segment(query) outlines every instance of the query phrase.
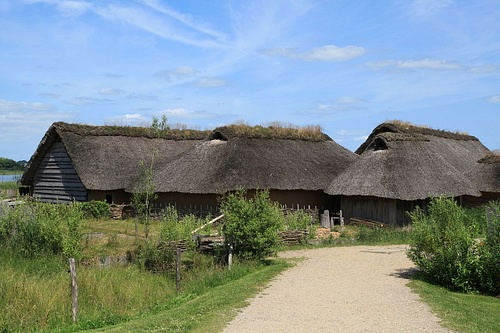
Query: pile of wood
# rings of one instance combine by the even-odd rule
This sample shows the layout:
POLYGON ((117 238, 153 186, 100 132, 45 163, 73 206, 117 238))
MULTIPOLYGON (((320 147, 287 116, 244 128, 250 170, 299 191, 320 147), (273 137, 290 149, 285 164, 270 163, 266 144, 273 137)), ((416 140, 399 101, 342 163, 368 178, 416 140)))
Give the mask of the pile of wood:
POLYGON ((203 253, 214 253, 214 249, 217 247, 222 247, 224 244, 224 236, 212 235, 196 235, 197 250, 203 253))
POLYGON ((350 220, 349 224, 351 225, 368 227, 373 229, 378 228, 388 228, 391 226, 378 221, 355 217, 351 217, 350 220))
POLYGON ((131 205, 125 205, 111 204, 110 207, 110 214, 112 218, 113 219, 118 220, 125 219, 133 215, 133 209, 131 205))
POLYGON ((309 234, 309 231, 304 229, 305 230, 294 230, 278 232, 282 240, 283 244, 288 245, 298 245, 307 243, 307 239, 309 234))

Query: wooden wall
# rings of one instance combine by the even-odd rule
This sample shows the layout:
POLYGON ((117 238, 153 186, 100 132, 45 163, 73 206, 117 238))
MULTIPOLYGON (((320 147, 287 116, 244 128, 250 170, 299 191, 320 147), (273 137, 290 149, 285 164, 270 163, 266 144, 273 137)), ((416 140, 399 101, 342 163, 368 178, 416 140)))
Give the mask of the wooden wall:
POLYGON ((426 202, 422 200, 416 201, 406 201, 391 199, 374 197, 354 196, 343 196, 341 199, 341 209, 346 222, 352 217, 364 218, 377 221, 388 224, 395 227, 407 225, 411 222, 406 212, 411 211, 417 206, 419 206, 424 209, 426 208, 426 202))
POLYGON ((33 197, 43 202, 55 202, 87 201, 88 197, 87 190, 82 183, 74 168, 71 160, 62 142, 55 142, 52 146, 43 159, 35 175, 33 182, 33 197))

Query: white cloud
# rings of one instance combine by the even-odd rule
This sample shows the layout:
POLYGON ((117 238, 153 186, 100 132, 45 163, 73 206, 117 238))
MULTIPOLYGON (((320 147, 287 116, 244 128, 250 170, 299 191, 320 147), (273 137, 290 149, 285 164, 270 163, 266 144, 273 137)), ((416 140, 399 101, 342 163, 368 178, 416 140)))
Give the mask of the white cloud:
POLYGON ((409 12, 413 17, 420 18, 427 18, 436 15, 453 4, 453 0, 414 0, 409 6, 409 12))
POLYGON ((390 68, 394 68, 404 70, 433 70, 437 71, 444 70, 466 70, 472 72, 471 68, 476 68, 476 72, 483 71, 492 70, 492 67, 484 67, 480 66, 468 68, 458 63, 442 60, 433 59, 427 58, 416 60, 401 60, 397 61, 391 60, 385 60, 368 62, 364 65, 367 67, 374 70, 378 70, 390 68))
POLYGON ((30 3, 43 3, 53 5, 63 14, 69 16, 77 16, 83 14, 92 8, 92 4, 88 2, 84 1, 70 0, 25 0, 25 2, 30 3))
POLYGON ((109 95, 116 96, 125 94, 125 91, 121 89, 109 88, 103 88, 99 90, 99 94, 104 95, 109 95))
POLYGON ((199 73, 198 71, 189 66, 182 66, 172 69, 168 69, 156 72, 155 75, 157 77, 162 78, 168 81, 170 81, 176 79, 185 79, 198 75, 199 73))
POLYGON ((164 4, 162 4, 156 0, 142 0, 146 5, 161 13, 169 16, 180 22, 190 28, 193 29, 199 33, 209 35, 219 40, 226 40, 227 36, 223 33, 212 28, 209 24, 202 22, 197 21, 193 18, 191 16, 185 15, 176 11, 164 4))
POLYGON ((96 98, 88 96, 79 96, 81 97, 77 97, 72 100, 65 102, 68 104, 76 106, 88 106, 97 104, 108 103, 113 103, 113 101, 109 99, 100 98, 96 98))
POLYGON ((486 65, 473 66, 468 68, 467 70, 469 73, 478 74, 487 74, 494 73, 498 71, 499 71, 499 66, 491 64, 484 64, 486 65))
POLYGON ((327 45, 322 47, 314 49, 302 55, 299 57, 309 61, 343 61, 352 59, 360 56, 365 53, 365 49, 362 47, 349 45, 344 47, 338 47, 334 45, 327 45))
POLYGON ((103 88, 99 90, 99 94, 104 95, 122 95, 126 92, 125 91, 121 89, 109 88, 103 88))
POLYGON ((106 7, 93 7, 94 12, 105 19, 123 22, 158 36, 165 39, 171 40, 185 44, 201 47, 216 47, 214 48, 227 47, 224 43, 210 36, 207 37, 205 34, 193 33, 192 28, 186 29, 185 25, 179 25, 178 22, 174 22, 164 15, 160 15, 136 6, 114 5, 109 5, 106 7))
POLYGON ((0 98, 0 113, 5 112, 16 112, 39 111, 49 111, 54 108, 50 105, 46 104, 37 102, 18 102, 8 101, 0 98))
POLYGON ((202 78, 196 82, 196 86, 200 87, 204 87, 208 88, 213 87, 218 87, 227 85, 227 81, 217 78, 203 77, 205 78, 202 78))
POLYGON ((142 115, 137 113, 130 113, 132 114, 127 114, 119 115, 107 118, 105 122, 106 124, 124 126, 147 126, 149 119, 148 119, 142 115))
POLYGON ((495 95, 488 98, 488 102, 493 103, 500 103, 500 94, 496 95, 495 95))
POLYGON ((32 148, 26 148, 28 145, 35 146, 53 121, 70 121, 75 118, 75 113, 69 112, 61 112, 51 105, 37 102, 29 102, 9 101, 4 99, 0 99, 0 145, 3 149, 4 154, 12 156, 16 156, 20 159, 29 157, 28 156, 17 156, 30 153, 32 148), (18 139, 21 132, 22 134, 22 140, 18 139))
POLYGON ((197 119, 210 118, 214 116, 214 114, 208 112, 196 111, 191 110, 184 108, 169 108, 157 113, 159 115, 164 115, 168 117, 169 118, 180 118, 197 119))
POLYGON ((420 69, 441 70, 451 70, 460 69, 463 67, 458 64, 441 60, 435 60, 427 58, 420 60, 416 60, 398 61, 396 64, 397 67, 403 69, 420 69))
POLYGON ((285 57, 295 59, 300 59, 308 61, 346 61, 360 56, 365 53, 365 49, 362 47, 348 45, 350 46, 340 47, 333 45, 326 45, 321 47, 313 49, 303 53, 301 53, 291 48, 275 48, 267 49, 260 51, 265 55, 273 57, 285 57))

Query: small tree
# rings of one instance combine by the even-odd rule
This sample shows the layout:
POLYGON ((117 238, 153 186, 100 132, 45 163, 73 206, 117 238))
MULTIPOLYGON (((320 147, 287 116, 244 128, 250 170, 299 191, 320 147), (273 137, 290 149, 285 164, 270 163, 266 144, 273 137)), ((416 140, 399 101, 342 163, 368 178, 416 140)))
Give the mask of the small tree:
MULTIPOLYGON (((141 169, 141 175, 139 183, 135 187, 132 198, 132 204, 140 221, 144 223, 145 229, 145 235, 147 240, 149 233, 149 225, 151 217, 152 207, 152 203, 157 197, 153 181, 153 170, 155 154, 153 152, 151 160, 151 164, 148 166, 145 165, 144 161, 140 160, 139 166, 141 169)), ((137 242, 138 232, 137 218, 135 224, 135 236, 137 242)))
POLYGON ((150 127, 151 129, 152 130, 157 134, 161 131, 170 129, 170 126, 168 124, 168 120, 166 116, 167 115, 162 115, 162 117, 160 120, 158 117, 154 116, 153 117, 152 123, 150 127))
POLYGON ((269 194, 267 190, 257 192, 254 198, 246 199, 244 190, 241 189, 224 197, 221 203, 221 210, 224 214, 224 219, 223 232, 228 243, 234 246, 234 254, 247 258, 263 259, 267 256, 276 254, 281 241, 277 232, 283 228, 284 220, 284 216, 277 204, 270 201, 269 194))

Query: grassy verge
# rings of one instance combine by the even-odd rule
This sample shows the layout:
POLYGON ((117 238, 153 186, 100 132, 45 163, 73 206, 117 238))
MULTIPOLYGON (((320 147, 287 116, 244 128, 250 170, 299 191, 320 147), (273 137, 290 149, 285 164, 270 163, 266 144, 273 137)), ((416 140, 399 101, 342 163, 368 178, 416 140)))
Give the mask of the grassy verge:
POLYGON ((215 287, 205 286, 200 290, 190 289, 163 305, 164 309, 151 315, 115 325, 87 332, 154 332, 158 331, 179 332, 220 332, 227 323, 237 315, 237 310, 247 305, 247 299, 259 291, 275 276, 289 266, 286 261, 274 261, 250 274, 246 274, 235 280, 215 287))
POLYGON ((118 265, 107 269, 78 265, 77 270, 79 301, 79 317, 77 325, 71 322, 71 301, 70 282, 67 262, 58 257, 49 257, 30 259, 25 259, 0 248, 0 321, 0 332, 21 332, 28 331, 51 332, 77 332, 100 328, 121 331, 147 331, 157 327, 168 325, 169 331, 179 332, 192 331, 217 331, 237 313, 229 309, 241 307, 245 304, 244 300, 259 290, 274 276, 289 266, 286 262, 277 260, 262 264, 248 262, 236 263, 230 271, 224 266, 215 265, 211 256, 197 255, 189 257, 193 262, 193 268, 182 270, 182 290, 180 294, 176 293, 174 273, 154 274, 141 270, 135 265, 118 265))
POLYGON ((500 328, 500 299, 493 297, 471 294, 465 294, 452 292, 442 287, 435 286, 419 280, 412 280, 409 285, 415 292, 419 294, 423 301, 429 305, 434 313, 436 313, 442 320, 444 325, 454 330, 464 333, 490 333, 499 332, 500 328))

